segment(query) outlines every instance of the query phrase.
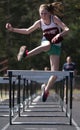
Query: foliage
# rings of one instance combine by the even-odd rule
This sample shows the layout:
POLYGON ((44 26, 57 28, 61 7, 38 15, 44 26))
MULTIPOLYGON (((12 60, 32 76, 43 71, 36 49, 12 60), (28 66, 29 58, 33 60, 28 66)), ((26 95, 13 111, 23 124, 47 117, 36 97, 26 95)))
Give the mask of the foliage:
MULTIPOLYGON (((24 1, 16 0, 0 0, 0 58, 3 57, 8 57, 9 61, 9 68, 12 69, 32 69, 30 68, 42 69, 46 66, 50 67, 49 66, 49 58, 47 54, 45 53, 40 54, 29 59, 25 60, 20 63, 17 62, 16 56, 21 45, 27 45, 27 46, 29 49, 30 50, 34 48, 39 45, 41 40, 42 34, 41 30, 38 30, 29 35, 28 36, 14 33, 9 32, 5 29, 5 25, 8 21, 9 22, 15 27, 24 28, 22 27, 26 28, 33 24, 39 17, 38 9, 41 3, 49 3, 54 1, 52 0, 42 0, 40 1, 36 0, 30 1, 32 0, 22 0, 24 1)), ((67 55, 71 55, 74 61, 77 63, 78 71, 80 73, 80 50, 80 32, 79 34, 80 28, 80 1, 78 0, 71 0, 73 1, 67 0, 60 0, 63 2, 64 8, 64 15, 62 19, 65 24, 70 27, 70 32, 68 36, 66 37, 65 38, 62 44, 62 49, 60 65, 60 70, 62 67, 62 65, 65 61, 67 55)), ((59 0, 54 0, 57 1, 61 1, 59 0)))

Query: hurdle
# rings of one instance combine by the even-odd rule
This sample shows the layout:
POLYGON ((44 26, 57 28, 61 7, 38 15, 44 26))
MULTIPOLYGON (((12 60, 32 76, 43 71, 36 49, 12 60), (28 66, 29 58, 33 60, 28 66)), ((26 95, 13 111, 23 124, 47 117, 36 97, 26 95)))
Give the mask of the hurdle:
MULTIPOLYGON (((4 100, 2 99, 2 101, 0 101, 0 117, 6 117, 9 116, 9 90, 7 90, 8 91, 8 94, 5 95, 5 99, 4 100), (6 99, 6 95, 7 95, 8 97, 7 97, 8 99, 6 99)), ((8 77, 0 77, 0 85, 3 85, 2 87, 5 85, 5 87, 9 87, 9 78, 8 77)), ((16 78, 15 77, 13 77, 12 82, 14 82, 16 78)), ((1 92, 1 98, 4 96, 3 94, 3 92, 1 92)), ((3 88, 0 88, 3 89, 3 88)), ((1 90, 2 91, 2 90, 1 90)), ((5 92, 6 93, 6 92, 5 92)))
MULTIPOLYGON (((57 76, 57 82, 64 79, 66 80, 67 78, 65 77, 69 77, 70 79, 70 110, 69 123, 66 123, 72 125, 72 91, 73 83, 72 85, 73 79, 73 72, 67 72, 63 71, 65 72, 59 71, 54 71, 56 72, 48 71, 43 72, 45 71, 38 71, 22 70, 8 70, 9 82, 9 103, 10 119, 10 125, 14 124, 18 124, 21 125, 19 124, 34 125, 43 125, 43 124, 47 125, 51 125, 55 124, 53 125, 59 124, 63 124, 59 122, 52 122, 54 121, 50 122, 27 122, 29 121, 25 122, 14 122, 13 118, 12 120, 12 115, 11 113, 12 109, 11 102, 11 98, 12 82, 12 78, 15 77, 18 79, 19 94, 18 97, 19 98, 20 98, 20 88, 21 79, 25 79, 27 81, 32 81, 41 83, 46 82, 47 82, 50 76, 53 75, 57 76)), ((20 106, 19 108, 19 117, 20 115, 20 106)), ((19 100, 19 104, 20 103, 20 99, 19 100)), ((64 124, 66 124, 65 122, 64 124)))

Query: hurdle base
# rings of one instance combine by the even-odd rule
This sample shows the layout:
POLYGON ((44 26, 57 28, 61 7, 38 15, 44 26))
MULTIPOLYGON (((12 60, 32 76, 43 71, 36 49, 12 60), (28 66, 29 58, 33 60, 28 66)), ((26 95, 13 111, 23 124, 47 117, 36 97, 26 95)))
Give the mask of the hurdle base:
POLYGON ((12 122, 11 125, 70 125, 70 123, 68 122, 64 123, 66 122, 12 122))

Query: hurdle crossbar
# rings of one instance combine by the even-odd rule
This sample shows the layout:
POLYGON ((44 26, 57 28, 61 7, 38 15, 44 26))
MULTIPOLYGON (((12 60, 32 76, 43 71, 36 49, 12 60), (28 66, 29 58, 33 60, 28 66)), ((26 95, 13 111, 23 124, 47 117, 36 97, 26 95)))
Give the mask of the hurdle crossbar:
POLYGON ((42 71, 36 70, 37 71, 23 70, 9 70, 6 72, 10 73, 11 72, 13 76, 18 76, 19 75, 23 78, 27 77, 25 78, 28 80, 30 80, 40 82, 47 82, 50 76, 52 75, 57 76, 57 81, 58 81, 66 77, 67 76, 69 76, 69 72, 65 71, 67 72, 63 71, 44 71, 40 70, 42 71))

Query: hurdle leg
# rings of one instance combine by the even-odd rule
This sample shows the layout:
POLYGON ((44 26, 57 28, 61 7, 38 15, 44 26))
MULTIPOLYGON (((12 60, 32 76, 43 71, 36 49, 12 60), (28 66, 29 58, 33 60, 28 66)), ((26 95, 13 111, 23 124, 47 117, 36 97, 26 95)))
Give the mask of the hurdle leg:
POLYGON ((12 109, 11 100, 11 96, 12 84, 12 72, 10 72, 8 73, 9 79, 9 122, 11 126, 12 124, 12 109))
POLYGON ((30 85, 29 87, 29 82, 30 81, 26 80, 26 96, 27 108, 29 108, 29 89, 30 85))
POLYGON ((26 79, 22 79, 24 80, 23 93, 23 111, 25 111, 25 105, 26 101, 25 100, 26 98, 25 91, 26 93, 25 89, 26 91, 25 87, 27 87, 25 85, 26 79))
POLYGON ((20 118, 20 83, 21 77, 22 76, 18 75, 18 115, 20 118))
POLYGON ((61 98, 60 102, 62 111, 63 112, 64 99, 64 78, 61 82, 60 93, 60 100, 61 98))
POLYGON ((66 87, 65 85, 66 89, 66 103, 65 101, 66 105, 66 116, 69 116, 67 115, 68 113, 68 83, 69 79, 67 75, 66 77, 66 87))
POLYGON ((70 125, 72 125, 72 101, 73 89, 73 72, 70 72, 70 125))
POLYGON ((13 91, 13 99, 12 104, 13 106, 12 105, 13 109, 13 115, 14 113, 14 98, 15 86, 15 81, 13 81, 13 89, 12 87, 13 91))

